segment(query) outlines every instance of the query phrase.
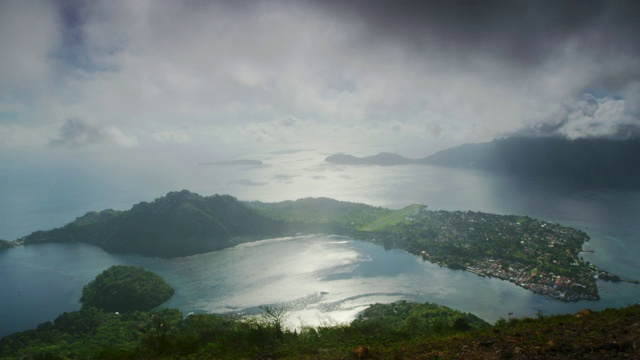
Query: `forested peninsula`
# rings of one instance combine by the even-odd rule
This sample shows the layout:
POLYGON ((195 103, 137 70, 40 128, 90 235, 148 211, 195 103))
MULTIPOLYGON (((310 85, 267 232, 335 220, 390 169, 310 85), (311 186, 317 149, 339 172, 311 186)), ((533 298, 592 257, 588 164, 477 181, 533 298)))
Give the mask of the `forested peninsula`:
POLYGON ((275 203, 243 202, 229 195, 215 195, 206 197, 184 190, 179 192, 172 192, 150 203, 142 202, 125 211, 106 210, 99 212, 90 212, 63 227, 47 231, 37 231, 16 241, 26 245, 47 242, 83 242, 93 244, 112 252, 129 252, 167 258, 185 256, 217 250, 255 240, 313 233, 324 233, 350 236, 357 239, 377 243, 388 249, 402 249, 423 259, 446 267, 473 272, 481 276, 498 277, 557 301, 599 300, 596 278, 614 281, 621 279, 584 261, 580 255, 584 243, 589 240, 588 235, 582 231, 525 216, 507 216, 467 211, 430 211, 423 205, 413 205, 397 210, 324 198, 309 198, 275 203))

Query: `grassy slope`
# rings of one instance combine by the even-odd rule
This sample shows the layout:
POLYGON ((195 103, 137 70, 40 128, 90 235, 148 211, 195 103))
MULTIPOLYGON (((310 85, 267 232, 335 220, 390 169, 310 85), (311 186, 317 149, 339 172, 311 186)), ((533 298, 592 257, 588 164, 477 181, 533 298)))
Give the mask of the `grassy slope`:
POLYGON ((408 218, 416 215, 422 209, 426 208, 426 206, 414 204, 415 205, 410 205, 402 209, 393 211, 393 210, 387 213, 382 214, 372 222, 360 228, 359 230, 364 231, 375 231, 380 230, 387 226, 396 224, 400 222, 404 221, 408 218))

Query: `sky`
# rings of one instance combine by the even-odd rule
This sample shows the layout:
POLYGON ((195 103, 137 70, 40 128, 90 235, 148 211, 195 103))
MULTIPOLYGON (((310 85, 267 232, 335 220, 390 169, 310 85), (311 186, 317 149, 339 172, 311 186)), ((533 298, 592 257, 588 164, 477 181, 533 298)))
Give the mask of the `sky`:
POLYGON ((87 159, 95 163, 122 162, 134 166, 171 157, 196 162, 225 160, 245 154, 301 148, 366 155, 388 150, 412 157, 422 157, 451 146, 511 135, 628 138, 640 133, 640 1, 448 1, 302 0, 176 1, 172 0, 42 1, 3 0, 0 4, 0 151, 3 161, 87 159))

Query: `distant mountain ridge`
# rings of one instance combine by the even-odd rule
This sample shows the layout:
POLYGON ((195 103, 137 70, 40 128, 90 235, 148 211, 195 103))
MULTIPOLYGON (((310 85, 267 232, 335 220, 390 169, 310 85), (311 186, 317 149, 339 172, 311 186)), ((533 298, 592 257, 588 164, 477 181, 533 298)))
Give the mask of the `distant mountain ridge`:
POLYGON ((337 154, 328 156, 325 161, 342 164, 353 165, 371 165, 388 166, 406 164, 418 163, 418 160, 410 159, 394 153, 383 152, 372 156, 362 157, 357 157, 346 154, 337 154))
POLYGON ((325 161, 349 165, 380 165, 421 164, 470 168, 504 172, 522 176, 554 178, 573 182, 579 184, 597 186, 617 186, 640 187, 640 139, 622 141, 601 139, 582 139, 570 140, 562 138, 532 138, 514 137, 495 140, 487 143, 467 144, 441 151, 430 156, 418 159, 409 159, 397 154, 383 153, 377 155, 360 158, 344 154, 328 156, 325 161))

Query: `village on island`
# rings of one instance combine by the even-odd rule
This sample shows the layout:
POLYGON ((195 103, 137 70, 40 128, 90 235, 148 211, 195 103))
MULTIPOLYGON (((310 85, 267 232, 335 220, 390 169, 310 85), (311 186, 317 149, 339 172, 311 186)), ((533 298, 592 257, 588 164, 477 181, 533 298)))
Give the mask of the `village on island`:
POLYGON ((597 280, 636 282, 622 279, 591 264, 581 256, 583 245, 590 238, 585 232, 525 216, 500 215, 469 211, 428 211, 423 207, 400 224, 396 224, 393 231, 381 234, 381 243, 389 242, 389 234, 394 234, 395 245, 420 256, 422 260, 455 269, 468 271, 483 277, 492 277, 508 281, 533 292, 557 301, 570 302, 584 300, 599 300, 597 280))

